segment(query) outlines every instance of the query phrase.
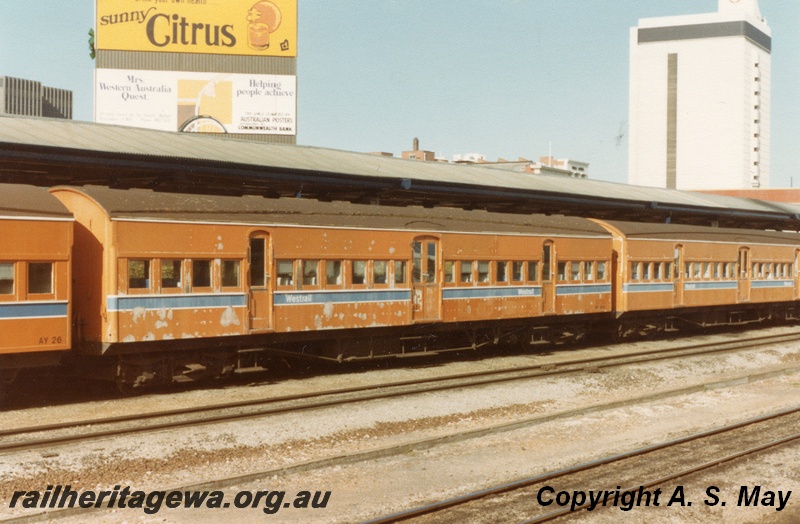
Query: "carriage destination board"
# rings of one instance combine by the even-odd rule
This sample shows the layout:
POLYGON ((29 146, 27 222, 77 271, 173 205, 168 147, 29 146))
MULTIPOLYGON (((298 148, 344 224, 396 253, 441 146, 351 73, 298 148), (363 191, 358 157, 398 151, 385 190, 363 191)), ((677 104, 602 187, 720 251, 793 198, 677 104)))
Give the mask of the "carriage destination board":
POLYGON ((296 77, 291 75, 271 75, 104 69, 97 69, 95 81, 95 121, 99 123, 139 127, 169 131, 257 134, 296 135, 296 77))
POLYGON ((263 56, 297 57, 297 0, 96 0, 96 49, 105 50, 263 56))

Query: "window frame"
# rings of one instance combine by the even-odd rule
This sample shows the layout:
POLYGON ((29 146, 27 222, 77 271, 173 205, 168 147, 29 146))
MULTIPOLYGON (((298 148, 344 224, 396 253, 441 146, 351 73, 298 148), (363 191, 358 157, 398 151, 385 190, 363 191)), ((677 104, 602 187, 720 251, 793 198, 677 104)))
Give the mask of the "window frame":
POLYGON ((192 293, 209 293, 214 291, 214 263, 215 259, 203 258, 195 258, 190 259, 191 275, 191 289, 192 293), (196 266, 201 264, 208 264, 208 272, 209 286, 196 285, 196 280, 199 273, 196 270, 196 266))
POLYGON ((19 279, 17 273, 17 263, 14 261, 0 261, 0 266, 9 265, 11 270, 11 275, 10 279, 11 283, 11 293, 0 293, 0 302, 12 301, 16 300, 19 279))
POLYGON ((299 289, 306 289, 310 290, 321 289, 322 285, 320 275, 321 260, 315 258, 313 259, 300 259, 298 262, 298 270, 299 275, 298 282, 299 289), (306 283, 307 275, 313 275, 315 282, 306 283), (307 273, 308 268, 313 272, 307 273))
POLYGON ((56 269, 56 265, 55 261, 40 261, 28 261, 26 267, 27 271, 26 286, 27 297, 30 299, 33 296, 38 299, 50 299, 55 297, 56 277, 55 273, 56 269), (49 291, 45 292, 32 292, 31 289, 31 274, 32 276, 31 267, 35 265, 49 265, 50 269, 50 276, 49 291))
MULTIPOLYGON (((155 270, 159 276, 158 283, 160 293, 173 294, 182 293, 186 282, 184 271, 186 265, 184 259, 174 258, 165 258, 161 259, 157 259, 156 268, 155 270), (178 272, 177 285, 165 287, 164 284, 164 268, 168 266, 164 263, 175 262, 179 263, 178 272)), ((173 265, 173 271, 175 269, 173 265)))
POLYGON ((243 265, 242 260, 238 259, 224 258, 226 259, 220 259, 219 265, 220 277, 220 287, 222 291, 227 291, 229 292, 241 290, 243 282, 242 279, 242 269, 243 265), (225 268, 225 263, 231 263, 235 264, 236 270, 236 285, 226 285, 225 279, 226 275, 225 268))
POLYGON ((356 259, 347 261, 349 270, 346 274, 349 276, 348 281, 349 286, 353 289, 365 289, 369 287, 371 280, 370 275, 369 259, 356 259), (359 283, 355 280, 356 273, 356 269, 359 265, 363 264, 363 282, 359 283))
POLYGON ((390 260, 381 259, 377 260, 372 260, 370 265, 372 266, 371 272, 372 276, 371 280, 373 288, 388 288, 391 282, 390 275, 390 268, 392 264, 390 260), (377 273, 376 269, 380 264, 384 265, 384 274, 385 281, 380 284, 377 280, 377 273))
POLYGON ((130 257, 125 260, 124 266, 125 268, 125 281, 126 289, 129 294, 149 294, 154 292, 153 270, 154 268, 153 260, 142 257, 130 257), (143 280, 145 285, 141 286, 132 286, 132 279, 131 274, 134 263, 141 263, 145 266, 143 271, 144 277, 135 280, 143 280))
POLYGON ((327 259, 321 261, 321 265, 324 269, 325 276, 324 285, 325 289, 344 289, 345 285, 345 261, 342 259, 327 259), (329 273, 329 269, 334 265, 333 268, 337 262, 338 264, 338 273, 329 273), (338 282, 331 283, 329 279, 333 276, 338 276, 338 282))
POLYGON ((283 258, 281 259, 275 259, 275 275, 276 289, 281 290, 285 290, 296 289, 297 276, 296 273, 296 260, 283 258), (289 263, 291 270, 288 274, 285 271, 281 274, 281 266, 289 263), (282 275, 288 275, 291 280, 287 281, 282 279, 282 275))

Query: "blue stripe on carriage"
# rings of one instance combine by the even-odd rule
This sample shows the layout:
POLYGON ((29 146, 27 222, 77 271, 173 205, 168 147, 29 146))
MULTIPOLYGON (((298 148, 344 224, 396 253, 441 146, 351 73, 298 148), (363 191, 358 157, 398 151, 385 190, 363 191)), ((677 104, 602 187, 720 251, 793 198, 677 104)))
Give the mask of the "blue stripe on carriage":
POLYGON ((654 292, 670 292, 674 291, 674 284, 670 282, 668 283, 629 283, 623 285, 623 293, 629 293, 654 292))
POLYGON ((738 288, 738 281, 722 281, 718 282, 684 282, 684 289, 689 291, 694 290, 719 290, 728 289, 732 290, 738 288))
POLYGON ((226 294, 220 295, 215 294, 211 295, 176 295, 128 296, 109 296, 107 300, 107 310, 112 311, 128 311, 138 308, 150 310, 165 309, 192 309, 238 307, 245 307, 247 302, 245 294, 226 294))
POLYGON ((464 288, 445 288, 443 291, 443 300, 456 299, 469 299, 478 298, 482 299, 489 298, 514 297, 539 297, 542 293, 541 287, 537 286, 533 287, 532 286, 520 287, 486 287, 464 288))
POLYGON ((353 303, 384 302, 411 301, 411 290, 348 290, 346 291, 320 292, 298 292, 286 293, 276 292, 274 295, 274 302, 275 306, 288 305, 322 304, 331 303, 353 303))
POLYGON ((751 288, 780 288, 785 287, 789 288, 794 286, 794 282, 791 280, 755 280, 751 281, 751 288))
POLYGON ((592 294, 603 294, 611 292, 611 284, 590 284, 588 285, 558 285, 556 289, 556 296, 592 294))
POLYGON ((0 304, 0 319, 29 318, 43 318, 66 317, 68 308, 66 302, 59 302, 57 303, 4 303, 0 304))

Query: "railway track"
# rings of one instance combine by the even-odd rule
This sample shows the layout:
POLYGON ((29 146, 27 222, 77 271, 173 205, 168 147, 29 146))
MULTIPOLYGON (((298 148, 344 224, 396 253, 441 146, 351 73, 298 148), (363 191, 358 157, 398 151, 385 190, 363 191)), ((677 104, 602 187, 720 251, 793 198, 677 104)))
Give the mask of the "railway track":
MULTIPOLYGON (((209 479, 195 484, 161 487, 165 491, 181 491, 216 490, 255 484, 260 485, 267 479, 272 479, 324 470, 331 468, 335 470, 348 466, 361 467, 357 465, 395 457, 412 455, 444 445, 472 441, 498 434, 531 427, 556 421, 567 421, 586 415, 605 412, 654 401, 661 402, 668 398, 752 382, 778 375, 778 370, 762 374, 738 377, 728 377, 725 381, 712 382, 590 406, 501 424, 430 437, 382 447, 346 452, 336 455, 321 456, 310 460, 290 463, 265 470, 252 471, 230 477, 209 479)), ((43 522, 66 517, 79 516, 84 519, 89 513, 102 515, 103 508, 82 509, 78 507, 14 515, 0 519, 3 523, 43 522)), ((800 372, 800 366, 790 371, 800 372)), ((796 425, 800 420, 787 422, 796 425)), ((792 411, 800 412, 800 408, 792 411)))
MULTIPOLYGON (((522 479, 372 520, 367 524, 380 524, 416 520, 430 524, 457 522, 492 522, 509 521, 531 523, 546 522, 587 510, 596 511, 641 507, 663 507, 678 493, 670 482, 784 445, 800 441, 800 434, 795 431, 800 425, 800 406, 744 421, 585 463, 550 473, 522 479), (611 493, 604 503, 602 497, 592 503, 592 493, 611 493)), ((714 503, 721 503, 717 490, 708 500, 714 503)), ((680 496, 686 499, 682 486, 680 496)))
POLYGON ((731 341, 696 344, 674 348, 651 350, 612 356, 566 360, 539 365, 450 375, 439 377, 380 384, 293 395, 131 415, 94 419, 12 429, 0 431, 0 454, 21 450, 64 445, 80 441, 206 424, 228 422, 248 418, 261 417, 299 411, 334 407, 352 403, 449 390, 490 385, 505 382, 548 377, 608 369, 614 367, 685 357, 691 357, 756 348, 777 343, 785 343, 800 340, 800 334, 780 334, 731 341))

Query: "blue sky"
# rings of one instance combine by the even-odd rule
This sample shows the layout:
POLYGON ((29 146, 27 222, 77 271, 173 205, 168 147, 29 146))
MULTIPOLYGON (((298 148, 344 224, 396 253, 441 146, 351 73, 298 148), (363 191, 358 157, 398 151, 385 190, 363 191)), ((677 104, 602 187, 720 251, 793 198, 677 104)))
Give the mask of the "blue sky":
MULTIPOLYGON (((551 147, 554 156, 590 162, 590 178, 619 182, 627 181, 627 145, 629 30, 641 18, 717 11, 717 0, 299 0, 298 89, 298 144, 364 152, 385 151, 396 153, 411 148, 413 137, 419 137, 422 147, 450 159, 454 154, 479 153, 493 159, 539 158, 551 147)), ((93 62, 88 56, 87 32, 93 25, 93 0, 1 0, 0 74, 33 79, 75 92, 75 119, 93 120, 93 62)), ((772 187, 800 186, 800 157, 797 146, 800 135, 800 0, 760 0, 761 11, 772 30, 772 187)))

